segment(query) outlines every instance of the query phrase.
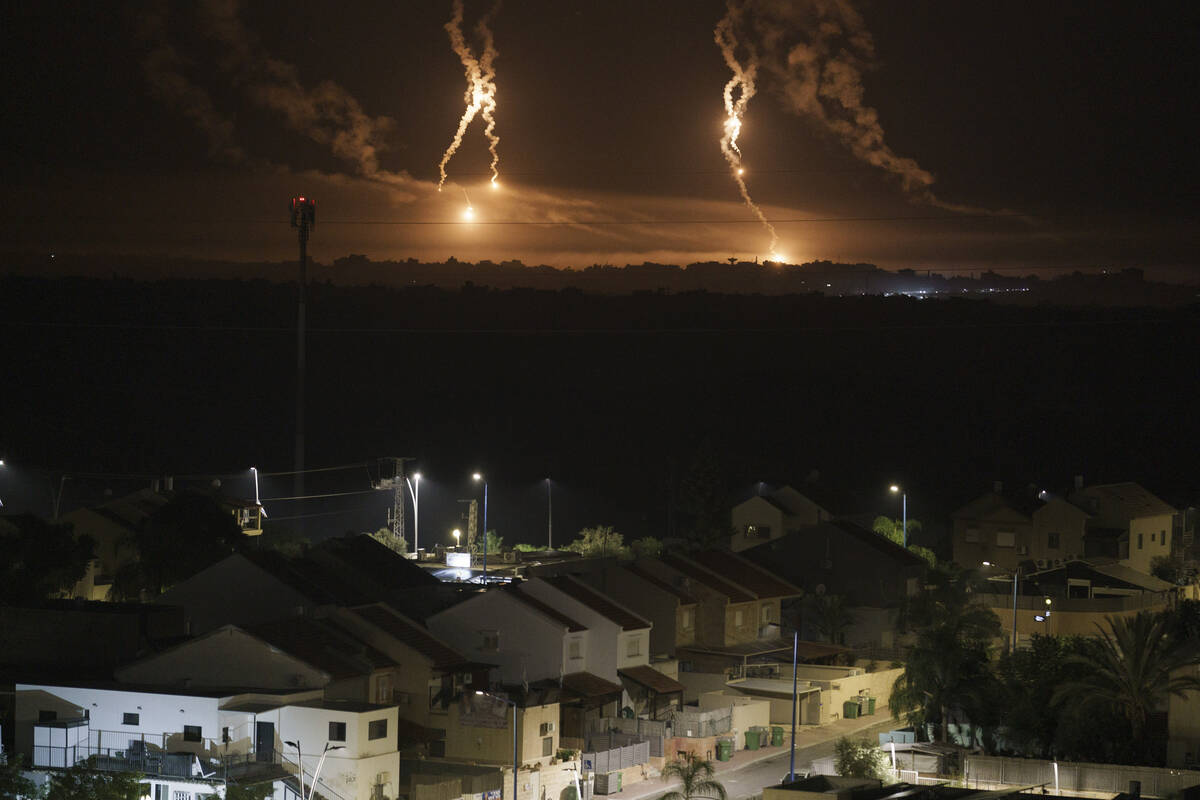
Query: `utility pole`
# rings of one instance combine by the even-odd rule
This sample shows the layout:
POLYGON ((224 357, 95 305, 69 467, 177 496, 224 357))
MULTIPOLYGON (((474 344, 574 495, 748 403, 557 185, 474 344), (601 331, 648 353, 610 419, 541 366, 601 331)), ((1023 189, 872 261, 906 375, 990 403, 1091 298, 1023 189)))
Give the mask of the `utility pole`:
MULTIPOLYGON (((315 227, 315 200, 302 196, 292 197, 290 212, 291 216, 291 226, 298 229, 299 251, 297 334, 297 357, 294 471, 294 496, 298 498, 304 495, 305 444, 305 416, 306 326, 306 282, 307 262, 306 251, 310 230, 315 227)), ((303 519, 299 518, 298 527, 303 528, 303 519)))
POLYGON ((389 478, 380 477, 379 481, 372 483, 372 488, 379 490, 391 489, 393 493, 393 505, 388 514, 388 523, 393 537, 392 546, 398 553, 404 550, 398 546, 406 536, 405 515, 405 502, 404 493, 407 480, 404 467, 404 462, 414 460, 408 457, 390 457, 380 461, 391 461, 393 465, 393 475, 389 478))
POLYGON ((552 483, 550 478, 546 478, 546 482, 548 495, 548 549, 553 551, 552 536, 552 483))

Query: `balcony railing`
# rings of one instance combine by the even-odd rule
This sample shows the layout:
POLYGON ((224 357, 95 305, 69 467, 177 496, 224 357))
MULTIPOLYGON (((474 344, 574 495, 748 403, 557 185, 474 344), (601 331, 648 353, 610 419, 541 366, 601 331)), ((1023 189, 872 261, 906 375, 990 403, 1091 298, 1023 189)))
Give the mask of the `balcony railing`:
MULTIPOLYGON (((1071 598, 1053 598, 1052 613, 1090 613, 1107 614, 1147 609, 1164 608, 1170 603, 1170 596, 1165 593, 1146 592, 1135 595, 1115 597, 1071 598)), ((1011 594, 980 593, 975 596, 978 601, 991 609, 1012 609, 1014 601, 1011 594)), ((1046 608, 1044 595, 1032 596, 1020 595, 1017 599, 1017 610, 1032 611, 1042 611, 1046 608)))

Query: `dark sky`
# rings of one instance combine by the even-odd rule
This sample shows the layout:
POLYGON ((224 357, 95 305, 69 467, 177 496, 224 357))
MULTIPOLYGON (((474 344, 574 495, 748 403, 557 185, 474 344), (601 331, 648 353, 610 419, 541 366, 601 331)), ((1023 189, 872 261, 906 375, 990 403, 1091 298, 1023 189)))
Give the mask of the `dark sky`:
MULTIPOLYGON (((375 258, 490 259, 571 265, 769 256, 769 235, 742 203, 718 145, 724 118, 721 91, 730 74, 712 35, 726 8, 722 2, 593 0, 562 2, 510 0, 493 17, 501 190, 488 192, 488 154, 480 118, 469 127, 439 195, 437 166, 463 111, 464 71, 442 27, 452 14, 450 2, 328 2, 76 3, 17 3, 5 13, 2 54, 6 91, 4 249, 167 253, 257 259, 286 259, 294 246, 283 209, 292 193, 314 194, 321 205, 311 253, 324 262, 355 251, 375 258), (477 217, 462 222, 468 195, 477 217)), ((778 252, 794 262, 818 258, 935 268, 1103 266, 1194 267, 1200 165, 1195 136, 1200 11, 1186 3, 858 0, 853 9, 833 0, 745 0, 738 30, 742 49, 757 47, 760 64, 740 141, 749 191, 779 232, 778 252), (816 76, 816 104, 803 100, 805 76, 816 76)), ((487 3, 466 2, 466 35, 486 9, 487 3)))

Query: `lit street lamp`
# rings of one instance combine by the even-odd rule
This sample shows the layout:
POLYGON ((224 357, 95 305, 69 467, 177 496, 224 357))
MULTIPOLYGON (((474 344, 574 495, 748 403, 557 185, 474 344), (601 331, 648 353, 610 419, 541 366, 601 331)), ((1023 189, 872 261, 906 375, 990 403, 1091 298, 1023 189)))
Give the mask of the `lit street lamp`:
POLYGON ((418 542, 419 538, 419 514, 418 505, 420 481, 422 477, 420 472, 415 472, 411 481, 406 475, 405 479, 409 492, 413 502, 414 516, 413 522, 414 542, 414 555, 419 552, 418 542))
POLYGON ((344 746, 338 745, 332 745, 326 742, 323 752, 313 773, 313 778, 307 798, 304 793, 304 770, 300 745, 298 740, 294 741, 284 741, 284 744, 294 747, 297 751, 300 776, 300 792, 301 800, 313 800, 315 793, 315 788, 326 757, 329 752, 336 750, 344 749, 344 746))
MULTIPOLYGON (((1018 587, 1021 567, 1018 563, 1012 575, 1013 589, 1012 624, 1012 650, 1014 654, 1017 647, 1017 609, 1018 587)), ((983 566, 992 567, 997 566, 990 561, 982 561, 983 566)), ((1047 598, 1047 606, 1051 602, 1047 598)))
POLYGON ((894 494, 899 493, 902 497, 902 534, 903 546, 907 549, 907 499, 906 492, 898 485, 894 484, 890 486, 890 491, 894 494))
POLYGON ((517 737, 517 703, 510 699, 491 694, 486 693, 480 690, 476 690, 476 695, 481 696, 489 696, 495 699, 501 700, 511 706, 513 710, 512 724, 513 726, 513 799, 515 800, 518 796, 518 760, 517 737))
POLYGON ((455 529, 451 532, 455 539, 455 550, 458 551, 460 543, 461 530, 455 529))
POLYGON ((488 579, 487 570, 487 510, 488 486, 486 478, 481 473, 477 472, 472 475, 474 481, 483 483, 483 555, 482 559, 483 577, 484 586, 486 587, 488 579))

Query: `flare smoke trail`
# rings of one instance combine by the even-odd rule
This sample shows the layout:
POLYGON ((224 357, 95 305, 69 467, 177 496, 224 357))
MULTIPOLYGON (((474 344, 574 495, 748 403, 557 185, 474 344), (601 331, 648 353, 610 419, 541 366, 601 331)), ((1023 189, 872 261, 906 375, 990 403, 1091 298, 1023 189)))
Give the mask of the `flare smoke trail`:
POLYGON ((494 61, 498 54, 489 24, 499 7, 499 1, 476 23, 475 32, 481 43, 481 55, 477 56, 466 42, 462 27, 464 12, 463 0, 454 0, 452 18, 445 26, 453 49, 464 66, 467 87, 464 98, 466 107, 452 141, 446 150, 439 165, 440 178, 438 185, 439 192, 447 177, 446 166, 461 144, 465 131, 476 115, 481 115, 485 123, 484 133, 488 141, 491 158, 491 184, 493 188, 498 188, 498 150, 499 138, 495 133, 496 91, 494 61))
POLYGON ((780 83, 786 107, 795 113, 811 117, 844 144, 856 158, 896 176, 908 197, 937 208, 967 213, 993 213, 986 210, 941 201, 930 189, 936 178, 913 159, 897 155, 885 141, 877 111, 864 103, 863 72, 875 65, 874 41, 862 18, 848 0, 729 0, 730 9, 748 20, 762 49, 760 63, 780 83))
POLYGON ((729 0, 726 14, 718 23, 714 31, 714 39, 733 75, 725 85, 723 95, 726 117, 720 147, 745 203, 769 232, 771 237, 768 252, 774 256, 778 241, 777 233, 758 206, 750 196, 744 179, 740 148, 737 143, 747 105, 756 92, 755 81, 758 65, 757 54, 753 46, 749 45, 745 48, 748 54, 744 65, 737 57, 739 42, 737 31, 741 21, 741 11, 733 1, 729 0))

